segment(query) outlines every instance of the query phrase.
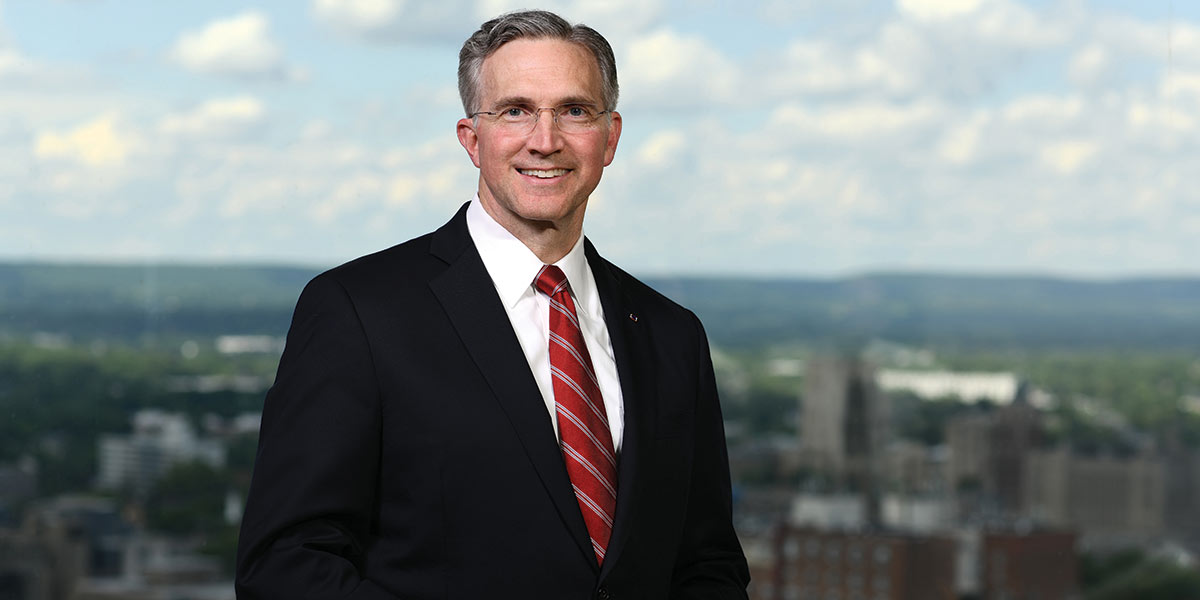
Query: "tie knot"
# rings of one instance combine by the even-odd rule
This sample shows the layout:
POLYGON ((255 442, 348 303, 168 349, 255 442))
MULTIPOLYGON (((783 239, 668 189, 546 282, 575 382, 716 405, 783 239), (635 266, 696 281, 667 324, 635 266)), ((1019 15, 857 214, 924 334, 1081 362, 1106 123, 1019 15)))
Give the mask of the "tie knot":
POLYGON ((537 289, 549 296, 553 296, 565 288, 567 283, 566 276, 560 268, 554 265, 544 265, 539 272, 535 280, 535 284, 537 289))

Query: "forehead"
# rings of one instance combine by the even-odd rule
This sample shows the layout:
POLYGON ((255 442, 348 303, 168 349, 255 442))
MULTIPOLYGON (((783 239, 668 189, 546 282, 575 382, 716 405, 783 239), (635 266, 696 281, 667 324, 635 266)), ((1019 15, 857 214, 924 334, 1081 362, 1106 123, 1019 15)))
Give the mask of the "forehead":
POLYGON ((557 39, 518 39, 505 44, 484 60, 482 67, 482 100, 485 104, 503 99, 520 98, 555 104, 564 99, 601 101, 601 77, 595 59, 588 50, 577 44, 557 39))

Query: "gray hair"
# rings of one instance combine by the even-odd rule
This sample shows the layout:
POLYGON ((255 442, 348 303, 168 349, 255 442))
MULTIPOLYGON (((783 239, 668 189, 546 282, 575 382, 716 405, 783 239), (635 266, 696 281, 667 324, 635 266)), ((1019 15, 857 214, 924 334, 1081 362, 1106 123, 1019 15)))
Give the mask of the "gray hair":
POLYGON ((583 24, 572 25, 561 17, 548 11, 531 10, 507 13, 486 22, 464 42, 459 56, 458 77, 458 88, 465 112, 469 116, 479 110, 480 81, 483 61, 506 43, 520 38, 545 39, 557 39, 576 44, 588 50, 594 56, 601 75, 603 110, 615 110, 619 92, 615 59, 611 46, 603 36, 593 29, 583 24))

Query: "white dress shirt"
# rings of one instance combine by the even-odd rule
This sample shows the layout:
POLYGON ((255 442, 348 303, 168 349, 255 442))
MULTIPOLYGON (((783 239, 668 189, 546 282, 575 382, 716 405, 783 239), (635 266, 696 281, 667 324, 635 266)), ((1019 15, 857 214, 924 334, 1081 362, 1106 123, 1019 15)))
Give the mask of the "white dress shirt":
MULTIPOLYGON (((558 427, 549 358, 549 298, 535 289, 534 280, 543 265, 542 261, 519 240, 493 219, 483 208, 477 194, 468 208, 466 217, 468 230, 498 293, 539 388, 557 435, 558 427)), ((555 263, 566 275, 583 335, 600 388, 613 440, 614 449, 619 452, 622 444, 624 415, 621 390, 613 352, 593 274, 585 256, 582 234, 570 252, 555 263)))

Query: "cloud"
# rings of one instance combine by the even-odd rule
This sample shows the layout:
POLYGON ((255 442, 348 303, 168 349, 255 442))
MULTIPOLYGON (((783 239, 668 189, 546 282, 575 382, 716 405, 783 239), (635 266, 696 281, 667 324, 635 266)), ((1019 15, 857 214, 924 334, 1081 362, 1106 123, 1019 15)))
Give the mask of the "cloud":
POLYGON ((444 41, 461 43, 479 24, 474 22, 474 3, 468 0, 442 0, 435 2, 410 2, 403 0, 313 0, 309 10, 314 20, 346 36, 376 42, 444 41))
POLYGON ((761 85, 769 97, 786 98, 801 94, 809 95, 818 94, 825 95, 869 91, 897 94, 910 92, 916 84, 909 69, 905 69, 880 52, 879 48, 873 45, 850 48, 820 39, 799 39, 789 44, 781 57, 773 56, 768 59, 770 64, 759 65, 754 71, 773 75, 761 79, 761 85))
POLYGON ((1038 94, 1017 98, 1004 107, 1002 113, 1005 119, 1011 122, 1034 122, 1039 125, 1059 123, 1075 120, 1082 115, 1084 108, 1084 101, 1079 96, 1062 97, 1038 94))
POLYGON ((187 69, 197 72, 243 78, 272 79, 299 78, 303 75, 297 69, 290 69, 285 65, 283 53, 278 44, 271 38, 269 21, 262 12, 249 11, 236 16, 211 22, 199 30, 182 33, 170 52, 170 57, 187 69))
MULTIPOLYGON (((312 0, 309 12, 315 21, 347 37, 375 43, 402 43, 427 42, 459 45, 485 21, 507 12, 529 8, 528 4, 515 0, 442 0, 438 2, 419 2, 400 0, 312 0)), ((586 24, 601 32, 616 47, 630 36, 658 24, 664 12, 664 0, 617 0, 602 3, 583 0, 549 0, 540 4, 539 8, 557 13, 572 22, 586 24)))
POLYGON ((900 11, 905 14, 922 21, 940 21, 963 17, 977 11, 982 3, 981 0, 898 0, 897 6, 900 11))
POLYGON ((738 87, 752 97, 792 102, 799 95, 808 98, 819 95, 831 100, 861 95, 896 99, 935 96, 954 100, 989 95, 1030 62, 1030 51, 1062 45, 1070 38, 1075 25, 1060 18, 1036 13, 1014 0, 902 0, 897 3, 897 14, 883 21, 857 26, 863 32, 853 36, 835 29, 830 33, 809 33, 791 40, 783 52, 766 53, 740 72, 770 74, 744 80, 738 87))
MULTIPOLYGON (((740 6, 735 16, 723 3, 705 2, 676 17, 658 1, 608 4, 555 0, 546 7, 594 26, 614 42, 621 68, 626 138, 589 207, 587 231, 603 252, 636 272, 834 273, 892 266, 1117 274, 1153 269, 1194 270, 1194 239, 1200 230, 1200 193, 1190 183, 1200 168, 1200 31, 1193 20, 1155 21, 1127 8, 992 0, 949 3, 915 0, 830 5, 816 0, 740 6)), ((316 0, 306 5, 317 24, 350 38, 390 43, 439 43, 442 49, 349 47, 327 35, 306 39, 306 53, 334 52, 350 86, 314 86, 301 96, 267 88, 246 96, 238 81, 208 91, 141 78, 161 69, 113 69, 111 48, 94 56, 34 55, 0 42, 0 118, 0 252, 56 255, 137 254, 113 247, 112 239, 144 239, 146 251, 195 258, 232 257, 328 263, 392 244, 436 227, 473 191, 477 174, 452 136, 457 103, 452 81, 420 81, 432 56, 451 61, 458 44, 485 18, 516 7, 510 0, 425 4, 384 0, 316 0)), ((194 71, 252 79, 286 78, 293 71, 287 55, 312 28, 263 11, 198 25, 169 43, 172 60, 194 71)))
POLYGON ((622 95, 633 105, 661 108, 695 108, 713 104, 729 104, 737 102, 740 75, 737 66, 702 37, 695 35, 684 35, 668 30, 660 30, 636 39, 629 45, 622 75, 622 95))
POLYGON ((159 128, 163 133, 196 137, 226 137, 244 133, 262 123, 265 113, 264 105, 256 98, 249 96, 236 97, 207 101, 189 112, 167 115, 160 121, 159 128))
POLYGON ((1047 46, 1062 43, 1068 39, 1070 33, 1062 28, 1063 23, 1048 23, 1045 18, 1019 2, 1012 0, 897 0, 900 14, 929 32, 936 32, 948 38, 973 40, 977 43, 992 44, 1025 48, 1047 46))
POLYGON ((984 135, 984 131, 990 120, 990 115, 985 111, 980 111, 965 123, 949 126, 942 136, 937 147, 938 156, 951 166, 960 166, 973 162, 977 155, 984 135))
POLYGON ((387 193, 387 201, 390 206, 404 206, 409 204, 416 200, 420 194, 422 183, 422 179, 412 174, 402 173, 392 177, 388 184, 387 193))
POLYGON ((33 61, 12 49, 5 49, 0 43, 0 79, 3 79, 15 76, 23 76, 33 74, 36 70, 36 66, 33 61))
POLYGON ((1062 175, 1071 175, 1075 173, 1096 154, 1099 148, 1095 142, 1084 140, 1068 140, 1045 145, 1039 154, 1041 163, 1062 175))
POLYGON ((686 134, 679 130, 668 130, 654 133, 635 151, 635 159, 640 168, 662 169, 677 165, 685 155, 688 147, 688 142, 686 134))
MULTIPOLYGON (((660 25, 666 12, 665 0, 613 0, 602 2, 591 0, 543 0, 536 7, 554 12, 573 23, 583 23, 602 33, 614 47, 621 46, 635 35, 660 25)), ((529 4, 520 0, 481 0, 477 5, 474 16, 480 21, 472 24, 467 33, 473 32, 483 20, 490 19, 503 13, 530 8, 529 4)))
POLYGON ((136 135, 118 128, 116 116, 110 114, 98 117, 75 128, 64 132, 44 131, 36 135, 33 151, 36 157, 43 160, 66 160, 97 168, 122 166, 140 144, 136 135))
POLYGON ((1159 91, 1160 97, 1173 106, 1187 107, 1193 109, 1200 107, 1200 69, 1193 71, 1179 71, 1163 77, 1159 91))
POLYGON ((1148 57, 1161 61, 1164 65, 1169 58, 1178 66, 1200 66, 1200 26, 1185 20, 1150 22, 1128 15, 1111 13, 1095 20, 1088 34, 1097 42, 1116 52, 1133 57, 1148 57))
POLYGON ((323 200, 315 204, 310 213, 316 222, 331 222, 341 215, 357 209, 368 203, 381 203, 385 197, 386 181, 382 175, 369 172, 362 172, 355 174, 350 174, 342 181, 338 182, 323 200))
MULTIPOLYGON (((665 0, 613 0, 606 2, 596 2, 592 0, 551 0, 548 9, 558 13, 573 23, 584 23, 602 33, 615 47, 620 46, 629 41, 636 35, 661 25, 666 11, 665 0)), ((512 9, 521 7, 519 0, 508 2, 515 5, 512 9)))
POLYGON ((1170 106, 1160 103, 1153 103, 1142 101, 1133 101, 1128 106, 1126 115, 1128 125, 1136 132, 1153 138, 1157 142, 1156 146, 1162 147, 1173 138, 1158 136, 1168 136, 1179 133, 1187 133, 1195 131, 1200 120, 1195 112, 1186 112, 1174 110, 1170 106))
POLYGON ((401 146, 383 147, 366 143, 343 130, 316 121, 285 144, 270 143, 258 137, 238 137, 201 144, 179 143, 173 163, 184 166, 171 176, 173 206, 161 216, 165 226, 173 228, 193 227, 203 222, 232 236, 234 230, 259 228, 265 236, 282 226, 311 232, 315 226, 329 247, 359 248, 346 251, 345 257, 399 241, 392 236, 422 234, 416 227, 433 227, 451 213, 457 204, 470 198, 475 172, 453 136, 401 146), (375 229, 364 231, 367 222, 375 229))
POLYGON ((798 104, 786 104, 775 110, 770 120, 771 126, 782 133, 845 142, 853 142, 902 134, 933 123, 935 118, 940 114, 941 108, 930 100, 905 104, 895 104, 877 101, 862 101, 853 103, 831 105, 813 110, 798 104))
POLYGON ((1095 83, 1110 67, 1110 53, 1103 45, 1093 42, 1076 51, 1070 61, 1068 69, 1070 79, 1078 85, 1089 85, 1095 83))
POLYGON ((405 3, 403 0, 315 0, 312 5, 313 17, 336 28, 351 32, 368 34, 383 31, 392 26, 398 19, 405 3))
POLYGON ((5 26, 2 9, 4 5, 0 4, 0 81, 15 76, 27 76, 36 72, 38 66, 27 57, 21 54, 12 42, 5 26))
POLYGON ((1179 70, 1200 70, 1200 25, 1186 21, 1170 21, 1148 22, 1129 15, 1109 13, 1087 22, 1080 35, 1086 42, 1072 56, 1068 71, 1072 82, 1077 85, 1103 89, 1121 89, 1141 83, 1140 78, 1149 73, 1179 70))
POLYGON ((841 0, 835 3, 824 0, 764 0, 753 5, 753 9, 765 23, 779 24, 803 20, 811 23, 814 19, 847 18, 860 20, 865 12, 875 4, 877 0, 841 0))
POLYGON ((1200 73, 1176 63, 1168 75, 1161 62, 1142 61, 1129 72, 1131 52, 1097 42, 1093 29, 1072 13, 1057 14, 983 0, 976 10, 924 20, 903 14, 856 37, 815 32, 793 40, 771 59, 729 59, 740 72, 771 73, 760 89, 746 76, 734 87, 771 111, 759 127, 738 132, 718 128, 707 134, 706 119, 735 123, 721 114, 704 115, 685 130, 661 129, 635 145, 633 167, 615 163, 603 183, 604 210, 590 210, 590 236, 639 239, 612 254, 619 260, 638 261, 682 246, 691 249, 687 261, 655 264, 654 268, 733 272, 756 257, 794 257, 761 269, 837 270, 899 266, 981 269, 1060 269, 1079 273, 1130 272, 1131 265, 1181 265, 1184 217, 1200 207, 1200 196, 1178 180, 1200 164, 1200 139, 1183 133, 1200 124, 1200 73), (647 252, 659 237, 622 217, 635 212, 648 223, 672 223, 672 243, 647 252), (1094 71, 1101 80, 1114 70, 1136 74, 1105 94, 1081 88, 1094 71), (1069 71, 1076 70, 1070 80, 1044 80, 1043 69, 1069 71), (667 161, 681 145, 687 154, 683 161, 667 161), (1005 32, 1002 23, 1017 23, 1016 31, 1005 32))

